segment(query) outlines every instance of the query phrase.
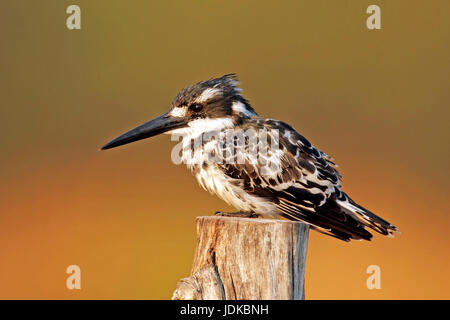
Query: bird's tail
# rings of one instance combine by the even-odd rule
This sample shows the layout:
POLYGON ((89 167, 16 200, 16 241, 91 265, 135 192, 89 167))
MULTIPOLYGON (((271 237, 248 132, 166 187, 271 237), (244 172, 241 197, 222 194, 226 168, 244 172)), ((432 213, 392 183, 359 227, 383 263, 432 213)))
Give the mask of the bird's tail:
POLYGON ((300 208, 293 202, 287 199, 280 199, 278 206, 282 211, 281 215, 287 219, 301 221, 309 224, 311 228, 317 231, 345 241, 356 240, 371 240, 372 234, 365 228, 369 228, 379 233, 392 237, 394 232, 399 232, 397 228, 388 222, 374 214, 368 210, 357 204, 345 194, 342 191, 339 198, 335 197, 329 198, 323 205, 314 208, 314 213, 300 208))
POLYGON ((381 234, 391 237, 393 237, 394 232, 401 233, 395 226, 361 206, 354 202, 351 198, 345 194, 344 200, 336 200, 336 203, 348 214, 366 226, 381 234))
POLYGON ((343 210, 334 200, 329 199, 322 206, 314 208, 315 212, 311 213, 308 211, 300 210, 294 206, 286 204, 284 200, 280 201, 279 207, 283 211, 282 216, 291 220, 301 221, 309 224, 311 228, 317 231, 344 241, 357 240, 371 240, 372 234, 365 229, 366 225, 343 210))

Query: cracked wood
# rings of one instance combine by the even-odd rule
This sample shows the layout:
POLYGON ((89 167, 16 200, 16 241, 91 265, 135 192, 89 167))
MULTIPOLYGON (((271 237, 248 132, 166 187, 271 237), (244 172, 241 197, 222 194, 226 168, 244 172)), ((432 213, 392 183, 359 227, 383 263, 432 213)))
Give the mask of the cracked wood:
POLYGON ((304 278, 308 233, 309 229, 307 225, 298 222, 270 219, 233 218, 227 217, 210 216, 197 218, 197 245, 190 277, 184 278, 180 280, 174 293, 172 299, 201 300, 217 299, 224 300, 297 299, 304 299, 304 278))

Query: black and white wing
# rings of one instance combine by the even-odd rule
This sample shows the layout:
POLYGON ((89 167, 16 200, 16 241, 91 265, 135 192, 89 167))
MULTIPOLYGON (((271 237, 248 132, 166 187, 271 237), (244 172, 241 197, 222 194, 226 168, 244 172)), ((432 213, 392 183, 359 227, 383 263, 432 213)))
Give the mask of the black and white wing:
POLYGON ((229 163, 221 165, 221 169, 230 177, 239 180, 247 193, 270 199, 280 211, 279 214, 291 220, 298 220, 309 224, 318 231, 346 241, 353 239, 361 239, 370 240, 373 235, 364 228, 368 227, 384 235, 390 235, 397 230, 393 225, 358 205, 340 190, 340 177, 332 158, 314 147, 311 143, 287 124, 277 120, 255 118, 248 125, 255 128, 266 128, 270 139, 279 139, 278 150, 270 150, 263 156, 266 164, 263 173, 260 161, 258 166, 249 154, 243 163, 229 163), (275 164, 271 168, 268 163, 275 164))

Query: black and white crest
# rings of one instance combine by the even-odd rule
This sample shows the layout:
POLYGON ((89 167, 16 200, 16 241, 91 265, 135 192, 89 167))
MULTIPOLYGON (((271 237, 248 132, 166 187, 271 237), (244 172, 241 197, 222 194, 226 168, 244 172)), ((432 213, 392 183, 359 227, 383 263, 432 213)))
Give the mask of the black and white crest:
POLYGON ((236 115, 235 120, 239 120, 240 117, 255 116, 255 112, 246 99, 243 98, 236 74, 228 74, 221 77, 200 82, 194 85, 189 86, 181 90, 176 96, 172 103, 172 114, 176 116, 187 116, 193 118, 218 118, 236 115))
POLYGON ((236 74, 228 74, 218 78, 212 79, 205 81, 199 82, 195 85, 189 86, 181 90, 176 96, 173 102, 172 101, 172 106, 181 106, 186 105, 196 100, 199 101, 206 101, 212 97, 229 98, 235 98, 239 96, 242 90, 238 87, 239 83, 236 74))

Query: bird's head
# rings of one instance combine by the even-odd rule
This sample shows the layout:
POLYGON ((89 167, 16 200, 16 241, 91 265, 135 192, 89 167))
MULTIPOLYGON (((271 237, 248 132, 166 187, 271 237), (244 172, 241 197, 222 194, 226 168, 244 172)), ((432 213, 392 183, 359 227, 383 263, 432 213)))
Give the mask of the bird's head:
POLYGON ((127 132, 106 144, 100 149, 105 150, 164 133, 182 132, 186 130, 206 131, 211 130, 219 130, 227 127, 231 127, 241 121, 257 115, 249 104, 240 94, 241 90, 238 86, 238 81, 236 75, 232 74, 228 74, 221 77, 201 82, 183 89, 179 92, 173 101, 169 111, 127 132))

